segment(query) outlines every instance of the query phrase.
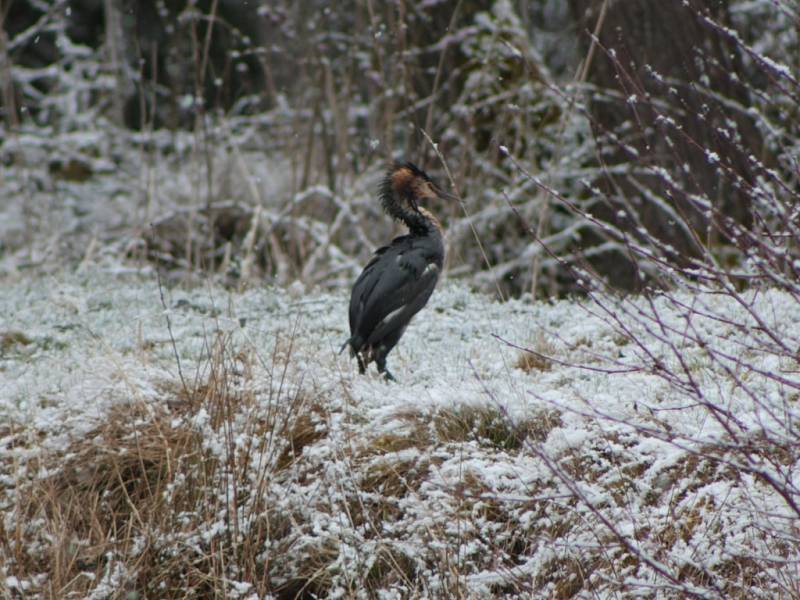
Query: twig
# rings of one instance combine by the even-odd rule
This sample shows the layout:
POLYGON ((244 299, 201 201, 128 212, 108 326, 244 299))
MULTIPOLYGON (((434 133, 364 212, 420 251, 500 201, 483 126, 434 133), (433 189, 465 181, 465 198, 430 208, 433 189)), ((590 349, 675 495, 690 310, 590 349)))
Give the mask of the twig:
MULTIPOLYGON (((438 146, 424 129, 420 131, 430 144, 440 161, 444 169, 465 216, 469 221, 469 225, 473 235, 478 245, 479 249, 487 268, 491 272, 493 268, 484 248, 476 229, 475 228, 465 204, 462 199, 452 174, 438 146)), ((499 297, 503 301, 507 301, 503 292, 496 277, 492 277, 499 297)))
POLYGON ((182 370, 181 363, 175 339, 173 332, 169 315, 169 310, 165 300, 160 273, 160 268, 156 267, 157 280, 161 303, 164 310, 164 314, 173 351, 175 357, 179 375, 184 393, 188 394, 188 389, 182 370))

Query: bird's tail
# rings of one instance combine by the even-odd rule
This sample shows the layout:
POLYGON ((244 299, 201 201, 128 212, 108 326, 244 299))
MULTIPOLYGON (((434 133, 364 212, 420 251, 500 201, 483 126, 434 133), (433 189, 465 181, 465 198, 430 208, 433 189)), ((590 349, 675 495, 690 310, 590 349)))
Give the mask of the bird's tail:
POLYGON ((338 354, 341 354, 349 345, 350 351, 350 356, 352 357, 362 350, 364 343, 364 341, 362 337, 356 334, 347 339, 341 347, 338 354))
POLYGON ((351 336, 351 337, 347 339, 341 347, 339 351, 340 355, 349 345, 350 349, 350 354, 352 357, 355 353, 353 341, 354 342, 356 336, 351 336))

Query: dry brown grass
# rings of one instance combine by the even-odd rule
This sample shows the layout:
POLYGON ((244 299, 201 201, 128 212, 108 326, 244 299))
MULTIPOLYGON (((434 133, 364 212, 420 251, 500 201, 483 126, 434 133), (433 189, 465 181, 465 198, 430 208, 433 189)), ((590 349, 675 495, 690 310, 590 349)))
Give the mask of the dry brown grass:
MULTIPOLYGON (((442 574, 436 596, 467 597, 466 574, 476 567, 460 558, 461 547, 482 548, 475 560, 508 575, 491 586, 491 594, 573 598, 649 572, 641 554, 592 518, 586 500, 565 494, 556 477, 533 479, 521 497, 506 498, 488 471, 466 465, 455 482, 437 477, 447 460, 463 451, 500 466, 514 458, 526 461, 539 456, 541 445, 566 417, 554 409, 540 408, 524 419, 512 420, 495 404, 467 404, 430 410, 409 409, 392 413, 392 425, 364 435, 364 417, 354 413, 351 425, 337 430, 330 396, 283 382, 284 370, 292 362, 293 340, 280 340, 273 355, 273 381, 264 381, 253 352, 236 349, 230 337, 220 334, 208 340, 208 357, 195 384, 162 383, 162 402, 118 403, 95 428, 60 452, 45 453, 27 463, 27 474, 14 489, 0 489, 0 502, 15 514, 13 529, 0 527, 0 550, 11 575, 28 582, 45 575, 30 595, 45 598, 85 597, 103 588, 110 598, 220 598, 232 596, 231 581, 248 582, 249 592, 281 598, 325 597, 335 589, 349 597, 366 589, 369 596, 393 587, 421 597, 430 596, 430 573, 442 574), (408 507, 433 515, 432 501, 458 525, 456 535, 449 522, 431 518, 424 535, 436 550, 414 553, 408 507), (341 542, 349 536, 370 547, 352 574, 343 577, 341 542), (518 577, 513 570, 546 545, 559 550, 530 577, 518 577), (281 490, 297 486, 313 491, 296 504, 279 505, 281 490), (316 529, 321 515, 343 526, 342 538, 316 529), (597 541, 578 548, 573 538, 591 529, 597 541), (325 471, 334 460, 345 474, 337 479, 325 471), (341 443, 330 441, 344 432, 358 432, 341 443)), ((762 561, 736 556, 709 571, 673 562, 679 548, 722 533, 709 525, 717 505, 704 486, 736 480, 737 474, 724 463, 724 449, 710 448, 653 474, 654 465, 636 452, 637 437, 597 431, 588 446, 567 447, 551 460, 570 482, 604 490, 602 509, 632 510, 641 505, 663 505, 670 518, 645 522, 635 532, 635 541, 667 565, 678 582, 707 587, 719 580, 720 591, 735 599, 751 586, 762 584, 762 561), (662 482, 649 492, 639 484, 646 476, 662 482)), ((38 439, 10 425, 0 425, 4 439, 17 439, 18 448, 35 448, 38 439)), ((775 560, 791 558, 793 546, 774 547, 775 560)), ((787 462, 791 448, 774 459, 787 462)))
POLYGON ((0 356, 4 355, 13 350, 17 347, 30 345, 32 341, 27 335, 22 332, 13 330, 0 332, 0 356))
POLYGON ((220 335, 211 342, 205 380, 193 387, 165 383, 162 403, 131 402, 116 405, 101 423, 81 439, 73 440, 63 452, 51 452, 28 464, 28 477, 14 493, 15 530, 0 529, 0 547, 9 559, 10 574, 27 581, 36 573, 45 575, 43 588, 30 591, 46 598, 85 597, 103 581, 110 585, 109 597, 123 597, 127 592, 157 598, 227 597, 230 592, 228 577, 233 570, 260 595, 283 589, 272 584, 269 565, 261 556, 267 544, 290 531, 284 515, 271 511, 264 501, 269 480, 288 466, 306 445, 326 435, 317 424, 323 411, 303 390, 281 395, 270 391, 261 396, 240 383, 252 377, 252 355, 233 352, 230 339, 220 335), (204 539, 192 535, 221 520, 225 528, 204 539), (209 446, 208 435, 215 434, 225 448, 209 446), (246 432, 246 444, 237 444, 232 432, 246 432), (117 581, 107 576, 115 568, 122 569, 117 581))
POLYGON ((499 408, 489 405, 475 405, 465 404, 455 408, 438 410, 433 419, 433 427, 438 439, 445 442, 456 442, 473 441, 481 445, 503 450, 518 450, 527 442, 543 442, 551 430, 561 424, 559 412, 555 410, 544 410, 538 411, 528 419, 513 423, 499 408))
POLYGON ((548 371, 553 367, 553 362, 549 357, 555 356, 556 348, 554 344, 545 338, 543 334, 539 333, 534 339, 532 344, 527 348, 519 351, 515 367, 529 373, 536 372, 548 371))

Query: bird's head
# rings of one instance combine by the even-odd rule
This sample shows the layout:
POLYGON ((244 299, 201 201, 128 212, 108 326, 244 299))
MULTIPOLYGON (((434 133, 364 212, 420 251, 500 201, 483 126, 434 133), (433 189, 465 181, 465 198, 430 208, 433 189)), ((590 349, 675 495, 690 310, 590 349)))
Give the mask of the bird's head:
POLYGON ((417 212, 420 204, 427 204, 437 199, 452 200, 457 199, 454 195, 445 191, 433 182, 425 172, 412 163, 408 162, 394 165, 388 172, 384 182, 382 198, 387 209, 386 203, 392 200, 401 202, 417 212))

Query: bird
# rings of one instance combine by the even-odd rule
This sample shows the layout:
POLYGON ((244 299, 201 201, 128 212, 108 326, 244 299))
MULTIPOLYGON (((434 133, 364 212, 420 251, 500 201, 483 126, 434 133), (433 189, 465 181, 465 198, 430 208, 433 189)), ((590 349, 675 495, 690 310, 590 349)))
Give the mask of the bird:
POLYGON ((359 373, 364 374, 369 364, 374 361, 379 372, 386 380, 395 381, 394 377, 386 366, 387 356, 399 341, 413 317, 425 306, 432 294, 442 271, 445 257, 444 233, 441 225, 434 215, 420 204, 429 203, 438 199, 452 200, 456 197, 437 186, 426 173, 411 162, 395 163, 387 172, 380 186, 379 196, 382 207, 387 215, 406 225, 408 233, 392 240, 389 245, 378 248, 353 285, 349 305, 349 321, 351 337, 342 345, 342 351, 349 346, 351 356, 357 357, 359 373))

